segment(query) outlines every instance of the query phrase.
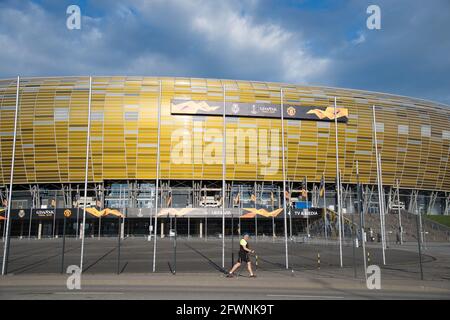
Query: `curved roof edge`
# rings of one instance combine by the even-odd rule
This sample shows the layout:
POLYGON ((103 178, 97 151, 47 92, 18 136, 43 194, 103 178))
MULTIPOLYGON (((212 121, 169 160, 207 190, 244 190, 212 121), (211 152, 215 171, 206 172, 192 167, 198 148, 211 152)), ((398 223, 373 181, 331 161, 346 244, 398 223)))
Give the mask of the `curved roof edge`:
MULTIPOLYGON (((95 77, 102 78, 125 77, 123 78, 131 77, 169 79, 185 78, 190 79, 212 80, 223 81, 243 81, 255 83, 274 84, 281 86, 292 87, 292 86, 299 87, 304 87, 337 90, 346 90, 368 94, 376 94, 399 98, 404 98, 422 102, 435 105, 435 106, 450 109, 450 105, 442 102, 421 98, 391 93, 351 88, 315 85, 299 84, 282 82, 272 81, 250 80, 236 79, 214 78, 179 76, 159 76, 137 75, 73 75, 69 76, 23 76, 22 79, 47 79, 72 78, 95 77)), ((0 78, 0 81, 12 81, 16 80, 16 77, 12 78, 0 78)))

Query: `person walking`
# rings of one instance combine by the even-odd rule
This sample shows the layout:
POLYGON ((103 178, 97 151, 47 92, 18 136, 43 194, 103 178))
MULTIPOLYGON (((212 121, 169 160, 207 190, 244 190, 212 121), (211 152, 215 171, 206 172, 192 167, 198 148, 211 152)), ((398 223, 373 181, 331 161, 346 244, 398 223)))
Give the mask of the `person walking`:
POLYGON ((250 237, 246 233, 240 241, 239 257, 237 261, 229 272, 227 276, 228 277, 230 278, 234 276, 234 272, 244 263, 248 264, 247 265, 247 268, 250 274, 250 277, 253 278, 257 276, 253 273, 251 261, 248 254, 252 254, 256 252, 255 251, 250 249, 248 242, 250 237))

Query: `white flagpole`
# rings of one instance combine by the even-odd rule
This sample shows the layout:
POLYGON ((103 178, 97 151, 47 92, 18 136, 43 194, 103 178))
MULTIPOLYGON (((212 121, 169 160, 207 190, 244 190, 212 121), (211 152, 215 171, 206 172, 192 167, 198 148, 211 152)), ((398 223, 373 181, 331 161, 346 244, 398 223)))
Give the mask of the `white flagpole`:
POLYGON ((223 128, 222 151, 222 268, 226 267, 225 266, 225 207, 226 185, 225 179, 226 171, 226 158, 225 154, 226 150, 226 92, 225 85, 223 85, 223 128))
POLYGON ((10 179, 10 184, 8 196, 7 212, 5 212, 6 224, 6 235, 4 244, 4 248, 2 270, 2 275, 7 275, 7 268, 9 252, 10 238, 11 209, 12 193, 13 181, 15 161, 16 141, 17 131, 17 126, 19 103, 20 76, 17 77, 16 92, 16 102, 15 111, 14 128, 13 145, 11 162, 10 179))
POLYGON ((308 193, 308 181, 306 176, 305 175, 305 180, 306 198, 306 203, 307 211, 308 213, 306 217, 307 219, 307 239, 309 242, 310 236, 309 217, 309 210, 308 193))
POLYGON ((343 193, 342 176, 342 172, 343 171, 339 170, 339 188, 340 192, 339 194, 339 198, 341 205, 341 212, 340 217, 341 221, 342 237, 342 241, 344 244, 345 240, 345 222, 342 210, 343 197, 343 193))
POLYGON ((384 266, 386 264, 385 257, 385 250, 384 233, 383 228, 384 230, 383 217, 383 208, 382 189, 380 173, 380 161, 378 152, 377 129, 376 120, 375 107, 373 104, 372 108, 373 114, 373 128, 374 136, 375 150, 375 154, 377 170, 378 197, 379 203, 380 228, 381 235, 382 239, 382 252, 383 262, 384 266))
MULTIPOLYGON (((325 172, 323 172, 323 188, 324 192, 323 196, 324 210, 324 228, 325 236, 326 244, 328 239, 327 230, 327 215, 326 198, 326 189, 325 176, 325 172)), ((319 197, 320 195, 320 191, 322 190, 319 190, 319 197)))
POLYGON ((381 189, 381 193, 382 213, 382 239, 384 248, 386 251, 387 245, 386 237, 385 218, 385 212, 386 208, 385 203, 385 196, 383 186, 382 171, 381 154, 378 154, 379 170, 379 176, 381 189))
POLYGON ((357 180, 358 187, 357 188, 358 195, 357 196, 358 204, 357 209, 358 207, 358 213, 360 216, 360 227, 361 241, 363 252, 364 272, 364 274, 367 281, 367 262, 366 258, 365 237, 365 229, 363 225, 363 215, 361 203, 360 193, 361 187, 359 177, 359 164, 358 159, 356 162, 357 180))
POLYGON ((398 209, 397 207, 398 211, 399 225, 400 244, 403 244, 403 234, 401 217, 400 200, 399 182, 398 178, 396 182, 397 192, 397 198, 398 204, 397 202, 398 209))
POLYGON ((284 113, 283 90, 282 87, 280 91, 281 107, 281 121, 282 135, 281 133, 282 141, 282 163, 283 185, 283 200, 284 222, 285 244, 285 259, 286 269, 290 268, 289 267, 288 250, 288 243, 287 224, 287 220, 286 197, 286 178, 285 157, 285 153, 284 130, 284 113))
POLYGON ((82 231, 81 229, 82 235, 81 253, 80 262, 80 273, 84 272, 83 271, 84 247, 85 238, 85 234, 86 210, 87 191, 88 179, 89 156, 90 144, 90 136, 91 114, 91 108, 92 86, 92 77, 89 77, 89 85, 88 108, 88 125, 87 132, 86 149, 85 172, 84 196, 83 207, 83 216, 82 231))
POLYGON ((155 202, 154 225, 154 234, 153 239, 154 243, 153 250, 153 262, 152 271, 155 272, 156 268, 156 253, 157 245, 156 247, 157 237, 158 210, 159 190, 159 178, 160 148, 160 137, 161 125, 160 127, 161 119, 161 104, 162 84, 160 79, 159 82, 159 93, 158 104, 157 119, 158 123, 157 134, 157 152, 156 171, 156 175, 155 198, 155 202))
POLYGON ((339 222, 338 220, 339 234, 339 240, 340 262, 340 266, 343 267, 342 246, 342 235, 341 210, 341 197, 340 182, 339 157, 339 153, 338 134, 338 130, 337 111, 336 110, 337 100, 335 96, 334 103, 334 107, 335 129, 335 135, 336 157, 336 168, 337 182, 337 194, 338 216, 339 222))

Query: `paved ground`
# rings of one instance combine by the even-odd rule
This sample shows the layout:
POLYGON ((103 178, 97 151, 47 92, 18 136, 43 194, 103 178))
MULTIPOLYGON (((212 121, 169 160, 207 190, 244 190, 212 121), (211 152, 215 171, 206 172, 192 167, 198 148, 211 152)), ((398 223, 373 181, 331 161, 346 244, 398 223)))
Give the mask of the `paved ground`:
MULTIPOLYGON (((157 263, 157 273, 151 273, 153 248, 153 243, 141 238, 130 238, 122 242, 120 270, 121 274, 117 276, 117 239, 86 239, 84 273, 82 277, 82 291, 69 291, 66 286, 67 275, 59 275, 61 263, 61 239, 31 240, 12 240, 9 273, 0 279, 0 299, 178 299, 236 299, 240 298, 267 299, 395 299, 403 298, 420 299, 450 299, 450 244, 428 244, 423 257, 423 266, 425 281, 420 281, 417 247, 414 243, 389 248, 386 253, 387 264, 383 267, 381 252, 378 243, 367 247, 372 263, 381 266, 382 290, 367 290, 364 279, 361 248, 356 249, 357 277, 354 277, 352 246, 344 246, 344 268, 339 268, 339 248, 337 243, 319 244, 289 243, 290 270, 285 269, 284 243, 270 240, 253 241, 252 246, 259 253, 258 278, 254 279, 247 278, 244 269, 241 277, 234 279, 224 278, 220 271, 222 262, 221 239, 178 239, 177 244, 177 275, 171 275, 168 262, 173 265, 173 242, 169 239, 158 240, 157 263), (319 270, 316 253, 320 253, 321 262, 319 270)), ((71 239, 66 242, 65 265, 79 264, 80 240, 71 239)), ((231 265, 231 243, 227 238, 226 267, 231 265)))
MULTIPOLYGON (((16 275, 35 273, 57 273, 61 272, 62 250, 62 239, 48 239, 42 240, 14 239, 11 243, 8 272, 16 275)), ((177 240, 176 271, 184 273, 217 272, 222 265, 222 239, 185 239, 181 238, 177 240)), ((339 266, 339 248, 337 242, 317 244, 294 242, 288 244, 290 269, 298 270, 316 270, 318 266, 318 255, 320 255, 320 266, 322 270, 332 269, 339 266)), ((91 274, 117 273, 118 243, 116 238, 90 239, 85 240, 84 272, 91 274)), ((121 250, 120 273, 144 273, 152 271, 153 251, 153 243, 143 238, 129 238, 121 242, 121 250)), ((257 251, 260 270, 276 271, 285 269, 285 245, 283 241, 261 240, 257 242, 252 240, 251 247, 257 251)), ((174 241, 167 238, 157 240, 156 271, 163 273, 170 273, 169 264, 174 265, 174 241)), ((409 251, 392 248, 386 252, 386 260, 390 266, 402 266, 410 264, 416 265, 418 261, 417 248, 412 244, 409 251)), ((80 264, 81 241, 76 239, 66 239, 64 259, 64 266, 80 264)), ((372 264, 382 265, 382 256, 379 244, 368 245, 367 251, 372 264)), ((349 267, 353 265, 353 251, 351 246, 343 246, 343 265, 349 267)), ((226 239, 225 267, 230 268, 232 261, 231 239, 226 239)), ((362 249, 355 249, 355 261, 362 273, 362 249)), ((424 251, 423 261, 432 262, 435 258, 424 251)), ((238 248, 237 238, 234 244, 235 259, 238 248)), ((409 277, 406 273, 403 277, 409 277)))
POLYGON ((229 279, 209 273, 199 274, 179 274, 172 276, 161 274, 123 274, 119 276, 107 275, 83 275, 81 290, 69 291, 66 287, 66 277, 60 275, 22 276, 8 276, 0 281, 0 299, 129 299, 162 299, 205 300, 242 299, 242 301, 250 299, 262 300, 269 299, 400 299, 450 299, 450 286, 448 282, 428 281, 422 282, 414 280, 383 280, 381 290, 367 290, 364 281, 343 275, 323 276, 308 272, 295 273, 283 272, 276 274, 271 274, 267 272, 260 272, 258 278, 254 279, 244 277, 229 279))

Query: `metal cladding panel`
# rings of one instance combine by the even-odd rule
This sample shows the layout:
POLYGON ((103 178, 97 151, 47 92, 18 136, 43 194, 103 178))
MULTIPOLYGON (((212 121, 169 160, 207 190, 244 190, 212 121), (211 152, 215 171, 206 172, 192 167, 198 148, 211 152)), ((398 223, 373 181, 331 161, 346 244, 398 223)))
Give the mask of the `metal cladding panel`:
MULTIPOLYGON (((345 183, 355 183, 356 159, 359 163, 361 183, 376 184, 376 169, 373 133, 372 105, 376 106, 378 144, 382 159, 383 183, 391 186, 398 178, 402 188, 450 191, 450 106, 412 98, 356 90, 300 86, 285 84, 211 79, 134 77, 94 77, 92 85, 91 132, 91 151, 89 157, 89 181, 148 179, 156 179, 158 102, 161 102, 160 178, 179 180, 222 180, 223 119, 221 115, 225 95, 227 115, 226 120, 226 180, 282 181, 281 108, 281 88, 283 88, 284 132, 287 181, 300 181, 306 176, 309 181, 319 182, 323 172, 327 181, 334 181, 336 164, 335 151, 335 123, 329 118, 337 96, 337 106, 347 112, 345 120, 338 123, 340 165, 345 183), (172 112, 174 102, 206 102, 220 111, 187 113, 172 112), (269 116, 251 117, 254 105, 266 112, 276 112, 269 116), (313 119, 313 111, 319 119, 313 119)), ((58 77, 54 78, 21 78, 14 184, 84 182, 89 86, 89 77, 58 77)), ((16 79, 0 80, 0 179, 2 184, 9 183, 13 137, 16 79)))

